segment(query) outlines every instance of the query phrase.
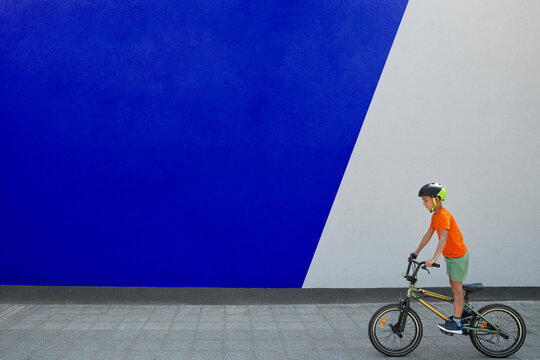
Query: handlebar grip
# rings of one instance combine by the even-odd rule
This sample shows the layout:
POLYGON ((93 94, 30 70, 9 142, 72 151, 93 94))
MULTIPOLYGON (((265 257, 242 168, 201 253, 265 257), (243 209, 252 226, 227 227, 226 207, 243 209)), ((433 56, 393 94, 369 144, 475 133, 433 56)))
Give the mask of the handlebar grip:
POLYGON ((432 267, 439 268, 440 266, 441 265, 437 263, 433 263, 432 266, 432 267))
POLYGON ((413 253, 411 253, 410 256, 410 258, 414 260, 415 259, 417 258, 417 254, 413 253))

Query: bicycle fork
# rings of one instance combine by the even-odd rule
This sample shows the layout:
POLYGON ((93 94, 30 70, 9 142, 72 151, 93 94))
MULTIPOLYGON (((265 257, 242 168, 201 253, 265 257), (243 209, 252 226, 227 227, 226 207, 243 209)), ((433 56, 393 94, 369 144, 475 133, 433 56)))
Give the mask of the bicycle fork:
POLYGON ((410 306, 410 299, 407 297, 406 299, 402 299, 400 305, 401 309, 398 321, 397 323, 391 326, 393 332, 401 338, 403 336, 402 334, 405 328, 405 326, 407 319, 408 313, 410 306))

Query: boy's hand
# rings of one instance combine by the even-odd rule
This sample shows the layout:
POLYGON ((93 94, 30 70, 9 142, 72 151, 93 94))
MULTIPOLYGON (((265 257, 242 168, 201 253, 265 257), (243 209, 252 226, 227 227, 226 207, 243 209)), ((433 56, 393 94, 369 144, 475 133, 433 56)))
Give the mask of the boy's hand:
POLYGON ((433 263, 436 263, 437 260, 436 259, 432 259, 427 261, 426 260, 425 265, 428 267, 432 267, 433 263))

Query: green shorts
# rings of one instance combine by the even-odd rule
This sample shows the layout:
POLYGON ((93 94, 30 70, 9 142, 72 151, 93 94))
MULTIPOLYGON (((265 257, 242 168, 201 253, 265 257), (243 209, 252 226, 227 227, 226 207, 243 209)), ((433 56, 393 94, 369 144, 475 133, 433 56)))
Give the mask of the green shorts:
POLYGON ((459 258, 445 258, 446 262, 447 269, 447 273, 450 277, 452 281, 462 282, 466 279, 468 271, 469 257, 468 251, 466 254, 459 258))

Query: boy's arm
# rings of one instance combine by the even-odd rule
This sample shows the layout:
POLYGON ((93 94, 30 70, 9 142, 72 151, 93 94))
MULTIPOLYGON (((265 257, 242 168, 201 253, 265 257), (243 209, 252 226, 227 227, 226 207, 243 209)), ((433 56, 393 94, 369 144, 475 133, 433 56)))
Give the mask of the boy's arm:
POLYGON ((435 229, 429 228, 425 235, 423 237, 418 247, 414 252, 414 253, 418 255, 420 252, 427 244, 430 240, 435 231, 435 229))
POLYGON ((442 253, 444 248, 446 244, 448 233, 448 229, 442 229, 440 232, 440 237, 438 245, 435 253, 432 259, 427 261, 426 262, 426 266, 431 267, 434 262, 435 264, 442 253))

